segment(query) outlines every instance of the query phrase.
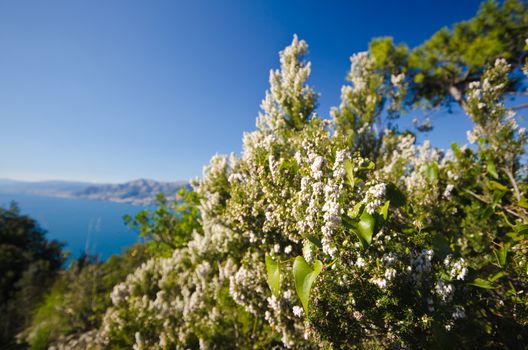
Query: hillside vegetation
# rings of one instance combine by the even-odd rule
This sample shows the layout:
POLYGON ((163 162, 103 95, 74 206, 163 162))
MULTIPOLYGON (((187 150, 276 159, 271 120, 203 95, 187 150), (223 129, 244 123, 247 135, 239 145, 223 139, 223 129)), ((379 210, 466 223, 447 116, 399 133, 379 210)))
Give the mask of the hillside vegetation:
MULTIPOLYGON (((244 134, 241 155, 215 156, 204 170, 203 177, 193 183, 194 192, 172 206, 164 201, 158 212, 145 212, 132 221, 149 238, 150 257, 115 286, 95 313, 98 321, 64 328, 42 341, 38 329, 44 329, 54 310, 49 307, 45 319, 39 311, 21 338, 34 349, 262 349, 279 348, 308 349, 524 349, 528 343, 528 191, 525 130, 517 124, 526 93, 528 38, 528 6, 525 1, 507 0, 500 4, 487 1, 473 19, 439 31, 421 46, 412 49, 389 38, 373 39, 367 52, 353 54, 347 84, 341 88, 341 104, 332 109, 329 120, 316 114, 318 93, 307 83, 312 67, 306 59, 308 44, 296 37, 280 54, 280 69, 270 71, 270 87, 263 99, 255 131, 244 134), (415 132, 396 126, 408 111, 459 108, 474 123, 466 145, 453 144, 450 150, 439 150, 427 141, 418 144, 415 132)), ((56 293, 72 293, 58 285, 46 300, 45 308, 56 293)), ((432 126, 428 120, 418 120, 417 130, 430 130, 432 126)), ((83 317, 90 308, 75 308, 83 317)))

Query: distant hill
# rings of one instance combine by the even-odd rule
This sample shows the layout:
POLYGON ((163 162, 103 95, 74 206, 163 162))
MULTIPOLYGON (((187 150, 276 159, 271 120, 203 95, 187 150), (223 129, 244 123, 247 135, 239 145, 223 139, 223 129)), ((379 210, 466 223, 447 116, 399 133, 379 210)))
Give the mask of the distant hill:
POLYGON ((182 187, 190 185, 186 181, 169 182, 162 182, 146 179, 140 179, 120 184, 103 184, 80 182, 59 181, 59 180, 35 182, 20 181, 5 179, 0 179, 0 192, 29 194, 68 198, 75 198, 95 200, 101 200, 140 205, 149 205, 155 202, 156 195, 162 192, 170 199, 174 197, 178 190, 182 187))

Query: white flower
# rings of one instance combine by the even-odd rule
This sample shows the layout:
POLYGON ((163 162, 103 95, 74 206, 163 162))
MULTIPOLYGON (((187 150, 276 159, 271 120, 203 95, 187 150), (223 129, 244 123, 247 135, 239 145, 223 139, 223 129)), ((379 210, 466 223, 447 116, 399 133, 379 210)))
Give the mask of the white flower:
POLYGON ((306 262, 312 262, 313 258, 314 258, 313 256, 312 249, 309 248, 310 243, 307 241, 304 242, 305 248, 301 251, 303 251, 303 256, 306 262))
POLYGON ((376 279, 375 282, 378 286, 379 287, 383 289, 386 288, 387 285, 387 281, 384 279, 376 279))
POLYGON ((391 81, 392 85, 397 86, 398 86, 402 83, 405 78, 405 74, 403 73, 401 73, 396 76, 395 75, 391 75, 391 81))
POLYGON ((383 289, 387 287, 387 280, 382 278, 374 278, 370 281, 375 284, 380 288, 383 289))
POLYGON ((367 212, 371 215, 373 215, 378 207, 382 205, 386 189, 386 185, 383 183, 378 183, 372 186, 367 189, 363 202, 365 203, 365 208, 367 212))
POLYGON ((312 189, 315 194, 321 194, 323 191, 324 187, 323 183, 319 181, 313 184, 312 185, 312 189))
POLYGON ((444 260, 444 264, 448 270, 449 274, 450 274, 451 278, 458 280, 464 280, 468 272, 467 265, 464 259, 460 257, 460 259, 455 261, 452 256, 453 255, 448 255, 444 260))
POLYGON ((370 58, 368 52, 360 52, 355 54, 350 58, 351 62, 351 68, 348 77, 352 84, 352 89, 355 91, 362 90, 366 88, 366 82, 364 77, 370 63, 370 58))
POLYGON ((385 264, 385 265, 389 266, 393 264, 396 260, 396 255, 392 252, 388 252, 390 253, 387 253, 382 256, 382 260, 385 264))
POLYGON ((452 184, 448 184, 445 189, 443 193, 443 197, 447 198, 445 199, 450 199, 451 197, 451 193, 454 188, 454 185, 452 184))
POLYGON ((470 82, 469 85, 469 89, 475 89, 479 87, 480 86, 480 82, 476 81, 472 81, 474 82, 470 82))
POLYGON ((514 111, 510 110, 511 111, 508 111, 505 120, 506 118, 506 123, 510 125, 510 126, 513 130, 517 130, 519 127, 515 118, 516 113, 514 111))
POLYGON ((508 66, 507 61, 503 58, 497 58, 495 62, 495 67, 504 66, 508 66))
POLYGON ((270 154, 268 158, 269 168, 273 178, 275 177, 278 170, 278 164, 276 163, 274 158, 273 155, 270 154))
POLYGON ((447 173, 448 178, 452 180, 458 180, 459 176, 451 171, 450 169, 447 173))
POLYGON ((433 312, 435 310, 434 306, 434 302, 432 297, 429 296, 427 299, 428 310, 429 312, 433 312))
POLYGON ((234 173, 229 176, 228 180, 230 183, 243 182, 245 181, 245 177, 242 174, 238 173, 234 173))
POLYGON ((135 344, 133 345, 133 349, 136 350, 140 350, 144 349, 144 346, 142 338, 140 333, 139 332, 135 332, 135 344))
POLYGON ((396 275, 396 270, 393 268, 388 268, 385 272, 384 277, 385 275, 385 279, 389 281, 393 279, 396 275))
POLYGON ((453 285, 448 283, 446 283, 441 279, 439 279, 435 287, 435 290, 437 294, 444 302, 449 302, 452 300, 454 293, 455 289, 453 285))
POLYGON ((319 179, 322 177, 323 173, 321 170, 322 165, 324 161, 324 158, 320 156, 316 156, 311 166, 311 171, 312 169, 313 176, 315 179, 319 179))
POLYGON ((294 156, 294 157, 296 160, 299 166, 300 164, 301 166, 302 161, 302 157, 299 151, 297 151, 294 156))
POLYGON ((491 85, 488 78, 486 78, 482 83, 482 88, 485 92, 486 91, 490 90, 491 86, 491 85))
MULTIPOLYGON (((481 89, 477 88, 472 89, 469 93, 469 99, 476 100, 480 100, 482 92, 481 89)), ((478 86, 478 84, 477 82, 477 86, 478 86)))
POLYGON ((411 258, 411 269, 412 273, 411 278, 414 283, 419 284, 421 283, 421 279, 423 274, 431 271, 432 265, 431 263, 434 253, 432 250, 424 250, 415 258, 411 258))
POLYGON ((284 253, 287 254, 291 253, 292 249, 292 246, 290 245, 286 246, 284 249, 284 253))
POLYGON ((360 267, 364 267, 366 265, 365 261, 362 257, 358 257, 355 263, 356 266, 360 267))
POLYGON ((466 317, 465 311, 464 307, 459 305, 455 305, 455 310, 452 315, 453 319, 461 319, 466 317))
POLYGON ((302 316, 304 312, 302 308, 303 307, 295 306, 294 306, 292 310, 294 315, 297 317, 302 317, 302 316))
POLYGON ((325 237, 323 237, 321 241, 323 250, 324 253, 329 255, 332 257, 334 257, 337 252, 337 248, 330 242, 330 240, 325 237))
POLYGON ((473 144, 478 141, 479 135, 478 137, 478 132, 475 130, 470 130, 472 131, 467 131, 466 133, 468 141, 471 144, 473 144))
POLYGON ((111 293, 111 298, 113 305, 118 305, 122 302, 125 301, 128 296, 129 292, 127 287, 125 283, 121 283, 121 284, 116 285, 113 289, 111 293))

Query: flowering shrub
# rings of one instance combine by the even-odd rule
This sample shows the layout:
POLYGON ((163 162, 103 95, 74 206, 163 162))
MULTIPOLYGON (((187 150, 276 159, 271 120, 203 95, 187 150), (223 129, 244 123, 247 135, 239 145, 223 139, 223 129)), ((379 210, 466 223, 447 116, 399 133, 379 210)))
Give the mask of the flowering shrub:
POLYGON ((472 147, 454 145, 448 152, 434 148, 426 141, 419 145, 411 131, 402 132, 383 121, 385 111, 389 118, 407 102, 410 82, 404 69, 393 69, 387 77, 373 52, 354 55, 340 106, 332 110, 332 120, 324 120, 314 113, 317 94, 307 83, 311 65, 304 60, 308 44, 294 37, 292 44, 280 54, 281 70, 270 72, 270 87, 262 104, 256 131, 244 135, 242 155, 215 156, 193 186, 200 199, 201 229, 194 232, 187 246, 173 250, 172 256, 151 259, 113 289, 112 302, 92 346, 104 348, 165 349, 180 348, 375 348, 519 348, 528 342, 528 298, 525 292, 528 280, 528 208, 525 160, 526 131, 517 125, 515 113, 502 104, 513 74, 520 71, 499 58, 468 86, 464 107, 475 126, 467 135, 472 147))

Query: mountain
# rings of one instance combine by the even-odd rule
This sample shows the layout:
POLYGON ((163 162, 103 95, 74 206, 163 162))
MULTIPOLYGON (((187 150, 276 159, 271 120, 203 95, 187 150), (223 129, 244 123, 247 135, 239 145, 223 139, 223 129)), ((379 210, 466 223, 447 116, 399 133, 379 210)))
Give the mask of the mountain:
POLYGON ((6 179, 0 179, 0 192, 28 194, 67 198, 74 198, 94 200, 100 200, 141 205, 149 205, 154 203, 157 194, 163 192, 169 200, 174 198, 179 189, 190 185, 184 181, 172 182, 162 182, 146 179, 140 179, 119 184, 102 184, 82 182, 74 182, 55 180, 51 181, 31 182, 21 181, 6 179))
POLYGON ((179 189, 184 186, 189 186, 186 182, 182 181, 178 182, 159 182, 147 179, 141 179, 119 184, 103 184, 91 185, 74 192, 73 197, 98 200, 104 200, 118 202, 146 205, 154 203, 157 193, 164 193, 168 199, 174 198, 179 189))

